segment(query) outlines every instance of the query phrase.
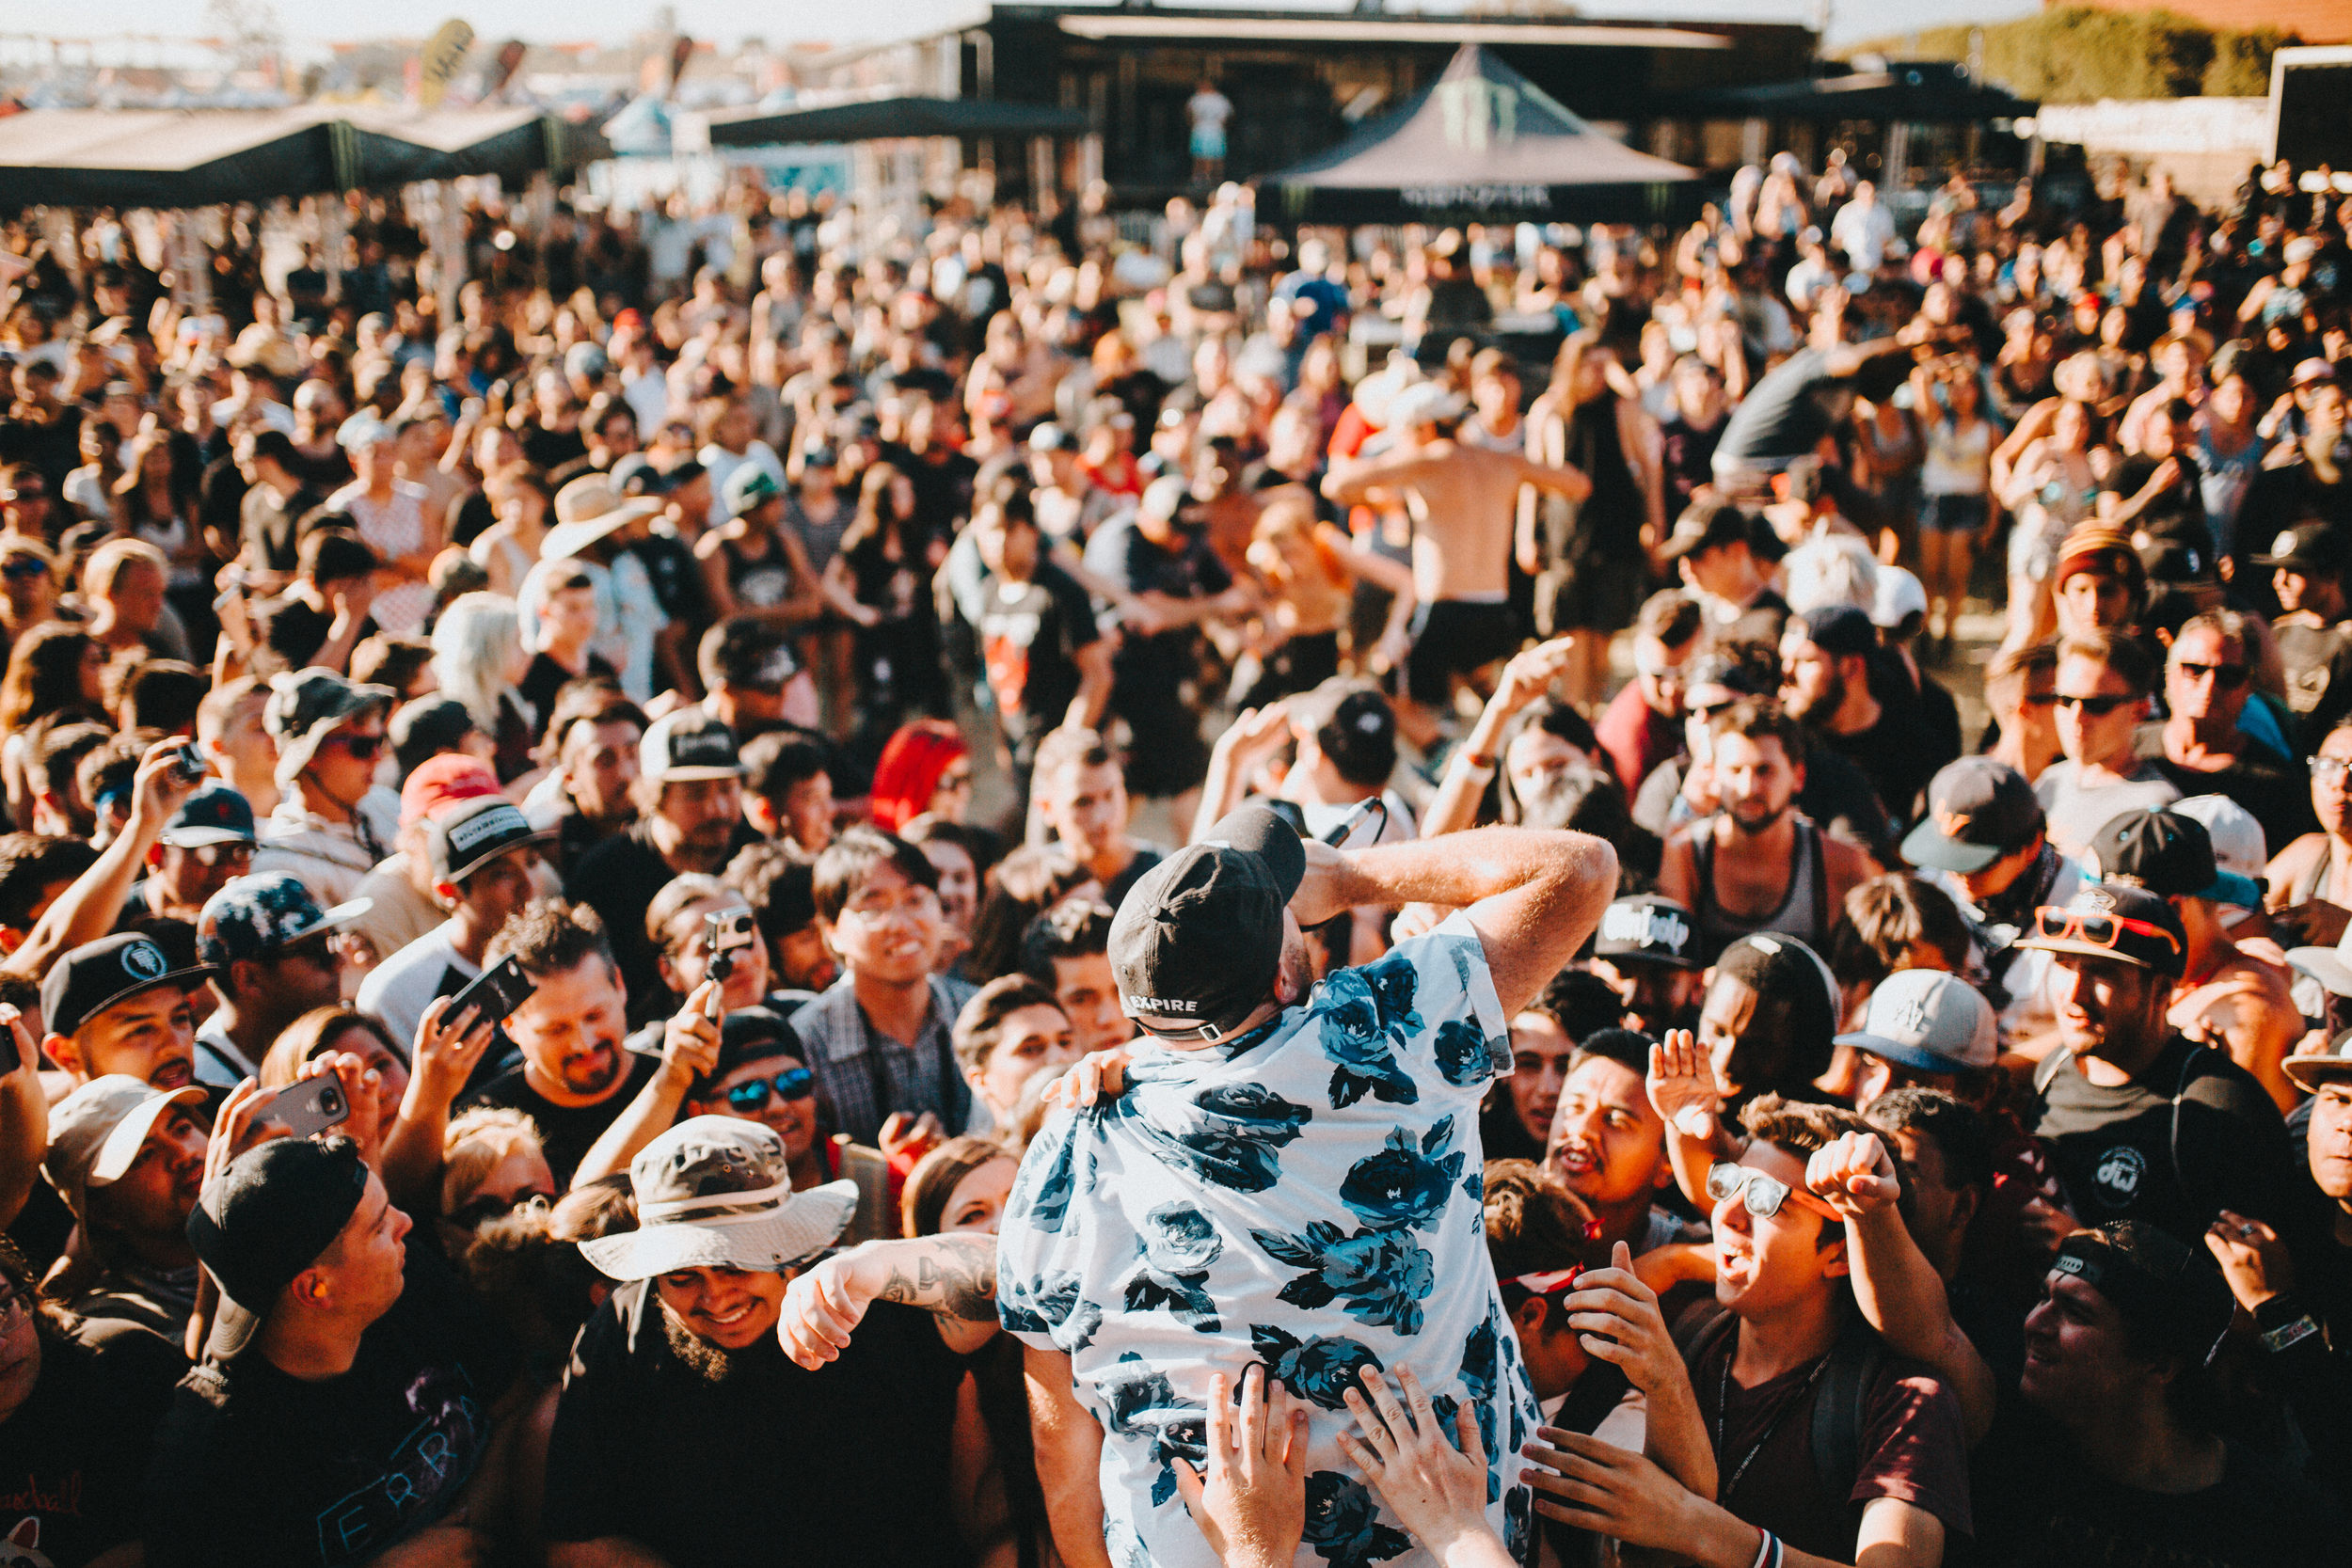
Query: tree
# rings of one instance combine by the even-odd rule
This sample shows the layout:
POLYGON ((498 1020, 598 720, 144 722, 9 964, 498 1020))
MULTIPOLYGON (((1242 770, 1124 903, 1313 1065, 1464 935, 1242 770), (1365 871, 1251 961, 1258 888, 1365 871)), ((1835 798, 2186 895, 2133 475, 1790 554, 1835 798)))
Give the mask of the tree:
MULTIPOLYGON (((2254 96, 2266 92, 2272 53, 2296 41, 2294 36, 2267 26, 2253 30, 2217 29, 2179 14, 2161 10, 2111 11, 2086 6, 2065 6, 2010 22, 1983 25, 1983 75, 2026 98, 2053 103, 2091 102, 2102 98, 2165 99, 2204 95, 2254 96)), ((1903 40, 1882 39, 1846 52, 1848 58, 1865 53, 1915 59, 1966 60, 1972 26, 1929 28, 1903 40)))

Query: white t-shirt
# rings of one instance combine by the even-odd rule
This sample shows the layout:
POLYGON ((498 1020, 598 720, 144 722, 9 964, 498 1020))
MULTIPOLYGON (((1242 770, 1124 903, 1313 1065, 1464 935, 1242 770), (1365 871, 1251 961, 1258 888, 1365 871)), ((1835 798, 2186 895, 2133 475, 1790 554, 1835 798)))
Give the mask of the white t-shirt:
POLYGON ((480 968, 454 951, 455 923, 452 920, 394 952, 370 971, 361 983, 355 1004, 358 1010, 383 1022, 404 1054, 412 1057, 419 1023, 437 997, 454 991, 482 973, 480 968))

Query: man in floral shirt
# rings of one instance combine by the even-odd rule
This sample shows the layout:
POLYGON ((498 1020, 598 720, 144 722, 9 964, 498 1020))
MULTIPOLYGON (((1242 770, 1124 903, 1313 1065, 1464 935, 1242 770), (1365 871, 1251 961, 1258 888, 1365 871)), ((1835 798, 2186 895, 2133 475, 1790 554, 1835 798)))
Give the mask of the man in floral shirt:
POLYGON ((1365 1369, 1414 1369, 1448 1422, 1470 1401, 1486 1452, 1488 1517, 1510 1543, 1525 1544, 1533 1523, 1518 1449, 1536 1426, 1536 1405, 1485 1252, 1477 1106, 1492 1077, 1510 1067, 1507 1023, 1591 935, 1617 880, 1610 846, 1582 834, 1501 829, 1348 853, 1304 843, 1272 812, 1246 807, 1140 879, 1114 921, 1109 952, 1125 1009, 1142 1028, 1120 1094, 1050 1124, 1030 1147, 1005 1215, 998 1257, 1001 1316, 1025 1344, 1042 1479, 1060 1553, 1073 1563, 1210 1568, 1218 1560, 1179 1502, 1175 1464, 1201 1464, 1212 1378, 1261 1362, 1311 1409, 1306 1544, 1336 1568, 1427 1561, 1342 1458, 1343 1390, 1365 1369), (1421 903, 1460 911, 1369 966, 1336 973, 1311 991, 1300 928, 1354 906, 1421 903))

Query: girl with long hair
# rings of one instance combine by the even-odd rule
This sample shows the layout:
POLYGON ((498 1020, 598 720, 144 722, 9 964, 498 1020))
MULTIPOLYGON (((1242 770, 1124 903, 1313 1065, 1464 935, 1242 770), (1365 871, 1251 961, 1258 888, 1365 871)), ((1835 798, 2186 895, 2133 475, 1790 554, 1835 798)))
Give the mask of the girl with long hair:
POLYGON ((925 539, 914 522, 915 499, 912 481, 895 466, 878 462, 862 481, 855 516, 824 577, 829 594, 857 624, 853 648, 855 689, 861 727, 874 734, 894 726, 906 714, 944 715, 947 710, 947 692, 940 657, 938 621, 930 595, 930 579, 946 553, 943 543, 925 539))
POLYGON ((531 663, 519 634, 518 613, 514 600, 489 592, 458 596, 442 613, 433 631, 433 667, 439 690, 465 705, 479 730, 495 740, 493 765, 501 784, 511 784, 532 770, 531 743, 535 714, 516 685, 531 663))
POLYGON ((524 578, 537 562, 553 505, 555 487, 543 471, 529 463, 516 460, 487 478, 485 488, 494 503, 496 521, 477 537, 469 547, 470 558, 487 573, 490 593, 511 596, 516 594, 524 578))
POLYGON ((12 818, 21 829, 31 829, 33 803, 27 774, 31 755, 30 732, 42 721, 106 721, 103 682, 104 649, 81 626, 51 621, 34 627, 11 649, 5 676, 0 676, 0 777, 5 777, 12 818))

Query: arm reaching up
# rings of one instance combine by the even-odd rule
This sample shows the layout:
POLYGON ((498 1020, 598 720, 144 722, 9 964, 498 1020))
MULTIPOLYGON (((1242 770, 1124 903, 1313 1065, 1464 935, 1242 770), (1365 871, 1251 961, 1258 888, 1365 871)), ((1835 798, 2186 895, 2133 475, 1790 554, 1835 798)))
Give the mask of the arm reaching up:
POLYGON ((970 1354, 997 1332, 995 1238, 979 1234, 951 1234, 867 1243, 834 1255, 796 1276, 788 1286, 778 1325, 778 1339, 795 1363, 813 1370, 836 1358, 870 1306, 880 1300, 930 1310, 938 1320, 942 1338, 960 1354, 970 1354))

